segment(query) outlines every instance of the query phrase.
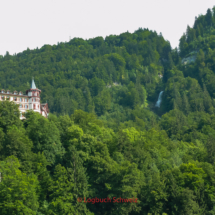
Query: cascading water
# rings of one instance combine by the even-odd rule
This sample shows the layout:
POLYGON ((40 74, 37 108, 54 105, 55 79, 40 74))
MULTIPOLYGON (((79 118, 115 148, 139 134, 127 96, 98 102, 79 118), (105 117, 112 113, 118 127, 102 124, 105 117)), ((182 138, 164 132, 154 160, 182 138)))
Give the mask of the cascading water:
POLYGON ((157 102, 156 101, 155 107, 158 107, 159 108, 162 101, 162 96, 163 92, 162 90, 159 94, 159 96, 157 102))

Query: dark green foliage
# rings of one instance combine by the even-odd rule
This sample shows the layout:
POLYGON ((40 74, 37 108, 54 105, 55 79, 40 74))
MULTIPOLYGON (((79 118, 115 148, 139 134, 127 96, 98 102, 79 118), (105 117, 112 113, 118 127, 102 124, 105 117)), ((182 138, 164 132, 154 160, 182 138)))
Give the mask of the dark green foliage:
POLYGON ((0 87, 25 91, 30 87, 29 81, 34 74, 36 84, 42 91, 42 101, 47 100, 51 111, 47 120, 38 113, 28 111, 24 121, 19 120, 19 110, 16 105, 7 101, 0 101, 0 214, 12 214, 52 215, 65 214, 144 215, 179 215, 206 215, 215 214, 215 72, 215 6, 212 10, 208 9, 206 15, 197 16, 193 27, 187 26, 186 33, 180 38, 179 49, 172 50, 169 42, 164 40, 161 34, 140 28, 133 33, 126 32, 118 36, 113 35, 85 40, 76 37, 68 43, 62 43, 53 46, 45 45, 40 49, 30 50, 12 56, 8 53, 0 59, 0 87), (103 199, 109 197, 112 201, 108 203, 86 203, 83 199, 94 198, 103 199), (137 199, 137 203, 112 203, 114 198, 137 199), (160 91, 163 91, 161 107, 154 107, 160 91), (76 201, 80 197, 82 202, 76 201))
POLYGON ((20 116, 20 112, 17 105, 14 103, 7 101, 6 101, 2 103, 1 101, 0 106, 0 127, 5 131, 6 131, 10 128, 9 127, 14 125, 18 127, 22 126, 21 125, 19 118, 20 116))
MULTIPOLYGON (((111 91, 110 87, 116 88, 121 83, 126 89, 131 80, 135 84, 137 75, 141 76, 149 65, 146 81, 143 75, 140 84, 147 90, 149 90, 148 96, 154 99, 157 94, 155 88, 161 84, 157 75, 162 73, 163 68, 158 59, 168 60, 168 56, 171 51, 170 44, 164 40, 162 36, 158 36, 155 32, 150 31, 147 29, 140 29, 132 34, 127 32, 117 36, 110 36, 105 38, 99 37, 85 41, 79 38, 74 38, 68 43, 62 43, 53 46, 45 45, 40 49, 32 50, 27 50, 14 56, 6 55, 0 59, 0 87, 7 89, 24 91, 30 87, 29 82, 34 75, 37 86, 42 90, 41 98, 42 102, 48 101, 51 112, 59 114, 73 114, 75 109, 79 109, 93 113, 95 111, 97 115, 102 115, 111 110, 110 104, 113 103, 127 106, 127 103, 121 103, 112 96, 107 96, 107 100, 106 104, 102 105, 104 100, 98 97, 104 97, 111 91), (106 88, 106 93, 100 93, 106 88)), ((131 104, 129 108, 134 108, 135 105, 131 104)), ((142 100, 138 103, 142 104, 142 100)))
POLYGON ((34 153, 43 152, 48 162, 52 163, 53 165, 56 160, 57 159, 61 159, 64 153, 64 149, 60 141, 60 136, 59 131, 54 123, 49 121, 38 113, 30 112, 29 111, 26 115, 26 119, 24 123, 28 137, 32 140, 33 144, 33 148, 32 150, 34 153))
POLYGON ((0 188, 1 186, 0 197, 1 201, 0 204, 0 210, 1 214, 9 214, 18 215, 25 214, 36 215, 36 212, 39 206, 38 201, 37 188, 38 190, 39 185, 37 177, 34 175, 27 175, 19 170, 20 165, 18 159, 13 156, 9 156, 5 161, 1 161, 0 165, 1 179, 0 188))

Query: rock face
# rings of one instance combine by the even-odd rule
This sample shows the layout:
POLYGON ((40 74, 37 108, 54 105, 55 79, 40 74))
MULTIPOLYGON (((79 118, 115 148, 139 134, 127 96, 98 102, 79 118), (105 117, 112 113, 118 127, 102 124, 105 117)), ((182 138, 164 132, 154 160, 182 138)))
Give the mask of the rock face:
POLYGON ((122 84, 115 82, 114 81, 113 85, 108 85, 105 87, 110 88, 113 86, 120 86, 122 84))
POLYGON ((189 56, 191 57, 183 58, 182 60, 182 64, 187 65, 185 64, 190 64, 191 62, 195 62, 196 58, 196 56, 189 56))
POLYGON ((186 65, 187 64, 191 64, 189 63, 195 62, 197 54, 197 51, 193 51, 195 52, 191 52, 188 56, 188 57, 182 59, 182 64, 186 65))

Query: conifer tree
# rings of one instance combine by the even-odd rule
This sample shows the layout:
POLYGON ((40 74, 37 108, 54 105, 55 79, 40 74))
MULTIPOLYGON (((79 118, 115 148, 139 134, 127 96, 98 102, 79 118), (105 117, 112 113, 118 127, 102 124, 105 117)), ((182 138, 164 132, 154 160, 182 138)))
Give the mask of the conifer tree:
POLYGON ((174 65, 174 62, 173 61, 171 52, 168 53, 168 54, 169 68, 172 69, 174 65))
POLYGON ((199 26, 200 28, 201 36, 203 36, 204 32, 204 28, 201 22, 199 26))
POLYGON ((191 29, 189 25, 188 24, 186 31, 186 41, 187 43, 191 42, 190 33, 191 29))
POLYGON ((203 99, 205 110, 208 112, 212 107, 213 109, 212 101, 210 96, 207 90, 205 83, 203 83, 203 89, 204 101, 203 99))
POLYGON ((74 187, 73 187, 72 191, 74 198, 73 202, 72 200, 73 205, 75 205, 76 211, 82 214, 87 214, 87 209, 86 204, 80 204, 80 203, 76 201, 78 197, 85 197, 89 196, 88 186, 88 178, 86 175, 86 170, 83 166, 83 162, 84 163, 80 156, 80 154, 77 150, 74 145, 71 145, 68 149, 68 151, 66 155, 65 156, 65 161, 66 165, 71 172, 70 173, 73 178, 74 187))
POLYGON ((215 26, 215 5, 212 9, 213 19, 213 23, 215 26))
POLYGON ((185 93, 183 93, 182 105, 185 115, 188 115, 190 111, 190 107, 188 99, 185 93))
POLYGON ((177 87, 174 85, 173 92, 174 97, 174 101, 173 105, 174 109, 176 109, 180 110, 182 105, 182 101, 181 96, 177 87))
POLYGON ((205 17, 205 20, 208 26, 211 27, 213 22, 213 18, 212 14, 211 9, 208 9, 205 17))
POLYGON ((185 53, 185 48, 187 47, 186 36, 184 33, 183 35, 180 39, 179 47, 180 55, 181 56, 183 56, 185 53))
POLYGON ((197 29, 196 34, 197 37, 202 35, 201 34, 201 33, 199 25, 197 25, 197 29))

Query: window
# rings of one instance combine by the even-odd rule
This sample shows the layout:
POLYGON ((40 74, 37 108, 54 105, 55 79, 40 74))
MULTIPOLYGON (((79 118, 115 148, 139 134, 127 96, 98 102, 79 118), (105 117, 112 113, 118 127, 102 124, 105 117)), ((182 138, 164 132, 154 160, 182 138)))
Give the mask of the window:
POLYGON ((25 105, 25 108, 28 109, 28 105, 25 105))
POLYGON ((7 96, 7 100, 10 100, 10 98, 11 97, 7 96))
POLYGON ((19 95, 22 95, 22 92, 19 92, 19 95))
POLYGON ((28 102, 28 100, 29 99, 25 98, 25 102, 28 102))
POLYGON ((15 90, 14 94, 17 95, 17 92, 15 90))
POLYGON ((36 102, 36 98, 34 98, 34 102, 36 102))
POLYGON ((3 95, 2 98, 1 96, 2 100, 5 100, 5 97, 3 95))
POLYGON ((34 109, 36 109, 35 103, 33 106, 34 109))
POLYGON ((19 107, 22 108, 22 104, 20 104, 19 107))
POLYGON ((7 91, 7 95, 8 94, 11 92, 7 91))
POLYGON ((22 98, 20 98, 20 102, 22 102, 22 98))
POLYGON ((22 112, 20 112, 20 116, 22 117, 22 112))
POLYGON ((1 93, 4 93, 4 90, 2 90, 1 93))
POLYGON ((17 97, 14 97, 14 101, 17 101, 17 97))

